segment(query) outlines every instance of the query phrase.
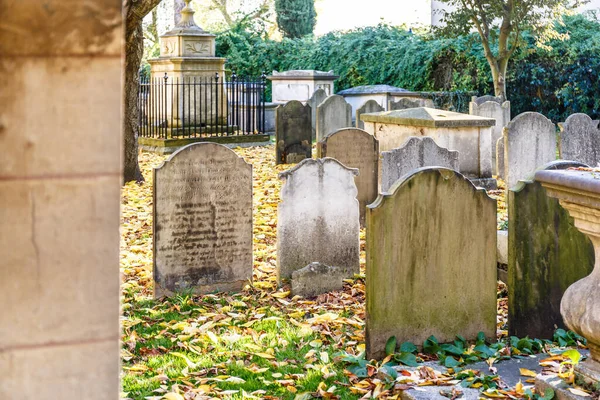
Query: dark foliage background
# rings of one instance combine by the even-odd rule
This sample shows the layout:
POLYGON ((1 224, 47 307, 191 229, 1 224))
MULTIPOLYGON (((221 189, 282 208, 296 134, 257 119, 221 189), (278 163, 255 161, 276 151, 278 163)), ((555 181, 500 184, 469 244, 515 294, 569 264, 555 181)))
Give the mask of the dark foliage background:
MULTIPOLYGON (((269 40, 264 33, 249 30, 242 25, 217 35, 217 54, 228 59, 228 69, 237 71, 238 75, 259 76, 263 71, 301 69, 332 70, 341 77, 336 83, 338 90, 361 85, 388 84, 416 91, 477 91, 480 95, 493 93, 491 74, 478 38, 475 34, 452 38, 446 38, 430 34, 414 34, 397 27, 381 25, 344 32, 334 32, 317 38, 310 36, 297 39, 269 40)), ((557 122, 576 112, 588 113, 594 119, 600 119, 600 23, 594 15, 565 17, 563 25, 557 25, 557 30, 570 33, 570 40, 549 42, 547 48, 536 48, 534 38, 526 33, 524 37, 525 42, 509 64, 508 90, 513 116, 526 111, 537 111, 557 122)))

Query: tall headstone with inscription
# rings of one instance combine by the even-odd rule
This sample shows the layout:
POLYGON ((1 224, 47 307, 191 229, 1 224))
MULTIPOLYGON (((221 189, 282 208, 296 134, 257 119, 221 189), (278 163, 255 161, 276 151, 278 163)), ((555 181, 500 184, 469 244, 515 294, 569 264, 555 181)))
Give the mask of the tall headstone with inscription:
POLYGON ((303 105, 301 102, 293 100, 282 106, 278 106, 276 110, 276 164, 288 164, 297 163, 306 158, 312 158, 312 146, 311 109, 310 105, 303 105))
POLYGON ((324 89, 317 89, 313 94, 307 103, 311 108, 311 113, 312 135, 312 139, 315 140, 316 138, 316 116, 317 108, 328 96, 324 89))
POLYGON ((525 112, 514 118, 505 128, 503 132, 505 155, 504 164, 505 162, 506 185, 507 191, 515 186, 519 180, 527 177, 538 168, 543 165, 556 159, 556 126, 547 118, 541 114, 533 112, 525 112))
POLYGON ((359 174, 355 179, 358 191, 358 199, 360 207, 360 222, 362 227, 364 225, 366 206, 371 203, 377 198, 378 192, 378 175, 379 145, 378 141, 374 136, 363 130, 355 128, 345 128, 337 131, 318 144, 318 158, 327 157, 334 158, 346 166, 352 168, 358 168, 359 174))
MULTIPOLYGON (((546 189, 534 179, 535 172, 509 190, 508 213, 508 327, 511 336, 551 339, 557 327, 565 328, 559 307, 563 296, 568 287, 591 273, 595 262, 594 249, 590 239, 575 227, 572 219, 556 198, 548 196, 546 189)), ((586 167, 578 162, 560 160, 543 166, 538 170, 562 170, 574 167, 586 167)))
POLYGON ((458 172, 442 168, 424 168, 415 171, 394 185, 390 193, 382 194, 367 209, 366 262, 366 340, 367 359, 385 357, 387 340, 394 335, 398 342, 422 343, 433 334, 441 343, 452 342, 459 333, 468 340, 474 340, 481 331, 489 338, 496 338, 496 231, 496 201, 490 198, 484 189, 476 187, 458 172))
POLYGON ((213 143, 198 143, 187 146, 173 154, 159 167, 154 170, 154 263, 155 297, 168 296, 178 292, 190 291, 197 294, 203 294, 219 291, 239 291, 252 277, 252 166, 227 147, 213 143))
POLYGON ((381 153, 381 192, 387 192, 397 180, 408 173, 412 170, 424 167, 430 167, 434 166, 443 167, 458 171, 459 165, 459 155, 458 151, 451 151, 445 148, 438 146, 432 138, 428 137, 410 137, 402 146, 390 151, 385 151, 381 153))
POLYGON ((359 170, 349 168, 332 158, 306 159, 288 171, 282 172, 279 176, 283 181, 281 192, 281 201, 278 208, 277 243, 277 273, 278 281, 292 277, 293 272, 315 262, 342 269, 347 277, 359 272, 359 204, 357 200, 357 189, 354 179, 359 170))
POLYGON ((322 141, 324 138, 338 130, 343 128, 352 127, 352 109, 351 105, 347 103, 343 96, 335 95, 331 95, 320 104, 317 108, 317 120, 316 131, 317 141, 322 141))
POLYGON ((560 152, 560 158, 568 160, 572 160, 584 163, 593 167, 597 167, 600 163, 600 136, 599 121, 595 121, 585 114, 578 113, 568 117, 563 126, 560 136, 559 148, 560 152))
POLYGON ((367 101, 360 107, 356 111, 355 126, 360 129, 364 129, 364 122, 360 118, 361 115, 367 113, 373 113, 385 111, 385 109, 375 100, 372 99, 367 101))

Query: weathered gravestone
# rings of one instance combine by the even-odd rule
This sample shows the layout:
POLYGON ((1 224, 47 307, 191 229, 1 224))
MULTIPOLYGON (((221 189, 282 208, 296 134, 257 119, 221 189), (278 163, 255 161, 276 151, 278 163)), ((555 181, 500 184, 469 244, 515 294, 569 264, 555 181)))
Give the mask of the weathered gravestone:
POLYGON ((357 190, 354 178, 358 170, 348 168, 333 158, 314 159, 306 159, 290 170, 283 172, 279 175, 283 182, 281 193, 281 202, 278 208, 277 243, 277 267, 278 283, 283 278, 290 278, 293 272, 304 267, 313 262, 319 262, 326 265, 343 269, 347 278, 359 272, 359 206, 356 198, 357 190))
POLYGON ((344 97, 337 95, 331 95, 320 104, 317 108, 316 116, 317 120, 316 127, 316 131, 317 141, 322 141, 324 138, 338 130, 343 128, 352 127, 352 106, 345 101, 344 97))
POLYGON ((396 181, 413 170, 418 168, 435 166, 447 168, 454 170, 459 170, 459 153, 438 146, 432 138, 428 137, 410 137, 402 146, 390 151, 385 151, 381 153, 381 191, 385 193, 391 188, 396 181))
MULTIPOLYGON (((510 102, 506 101, 502 103, 495 101, 486 101, 482 103, 478 103, 473 101, 469 105, 469 114, 489 118, 496 119, 496 124, 492 128, 492 158, 493 156, 492 165, 494 169, 493 173, 497 175, 497 154, 496 152, 498 139, 502 138, 503 129, 510 121, 510 102)), ((492 96, 483 96, 487 98, 492 96)))
POLYGON ((294 100, 287 103, 286 105, 277 107, 276 112, 276 164, 288 164, 297 163, 306 158, 312 158, 311 110, 310 106, 294 100))
MULTIPOLYGON (((520 337, 528 336, 542 339, 551 339, 557 327, 564 328, 560 307, 563 294, 570 285, 590 274, 594 267, 594 249, 590 240, 574 226, 572 219, 556 198, 549 197, 542 185, 534 180, 535 170, 527 180, 523 180, 509 191, 509 219, 508 230, 509 234, 508 267, 508 320, 509 334, 520 337)), ((586 166, 572 161, 553 161, 538 170, 554 170, 586 166)))
POLYGON ((203 294, 219 291, 239 291, 252 277, 252 166, 227 147, 212 143, 198 143, 187 146, 173 154, 159 167, 154 170, 154 216, 153 220, 154 240, 154 296, 158 297, 184 291, 203 294))
POLYGON ((500 104, 504 103, 501 97, 492 96, 490 95, 485 95, 480 97, 474 96, 471 98, 471 102, 480 105, 484 104, 486 102, 494 102, 500 104))
POLYGON ((334 158, 346 166, 352 168, 358 168, 359 174, 355 179, 358 192, 358 198, 360 210, 360 222, 362 227, 364 225, 366 206, 371 203, 377 198, 378 192, 378 173, 379 151, 379 144, 377 139, 365 131, 355 128, 348 128, 339 130, 326 138, 326 139, 318 144, 318 158, 329 157, 334 158))
POLYGON ((518 181, 527 177, 534 171, 541 166, 556 159, 556 133, 555 126, 551 121, 541 114, 533 112, 525 112, 514 118, 505 128, 503 132, 505 157, 504 158, 507 190, 512 188, 518 181))
POLYGON ((397 101, 389 101, 388 106, 388 111, 402 110, 411 108, 426 107, 434 108, 433 102, 430 99, 426 100, 413 100, 406 98, 402 98, 397 101))
POLYGON ((343 280, 347 275, 346 271, 338 267, 331 267, 318 262, 314 262, 301 269, 297 270, 292 273, 292 296, 298 295, 304 297, 314 297, 324 293, 343 289, 343 280))
POLYGON ((390 337, 395 336, 398 343, 409 342, 421 344, 432 334, 442 343, 453 341, 459 333, 468 340, 475 339, 480 331, 493 340, 496 335, 496 201, 487 196, 485 189, 477 188, 466 178, 458 172, 442 168, 424 168, 415 171, 393 186, 389 194, 383 194, 367 209, 366 268, 366 335, 367 359, 384 357, 386 344, 390 337))
POLYGON ((355 126, 360 129, 364 129, 364 122, 360 118, 361 114, 381 112, 386 110, 376 101, 371 99, 364 103, 361 107, 357 109, 356 113, 355 126))
POLYGON ((502 137, 497 140, 496 145, 496 170, 497 176, 501 179, 505 180, 505 165, 504 161, 505 157, 504 142, 504 138, 502 137))
POLYGON ((311 108, 311 113, 312 135, 312 140, 316 140, 316 120, 317 107, 328 97, 326 91, 323 89, 317 89, 313 94, 307 103, 311 108))
POLYGON ((579 113, 569 116, 565 122, 560 137, 560 158, 568 160, 572 160, 587 164, 593 167, 597 167, 600 162, 600 130, 598 127, 599 121, 592 120, 588 115, 579 113))

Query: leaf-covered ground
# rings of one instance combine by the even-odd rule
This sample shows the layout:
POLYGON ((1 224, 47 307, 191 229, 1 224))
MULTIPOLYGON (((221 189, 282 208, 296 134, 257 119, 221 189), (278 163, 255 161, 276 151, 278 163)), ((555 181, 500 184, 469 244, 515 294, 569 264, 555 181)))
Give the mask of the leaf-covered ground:
MULTIPOLYGON (((387 364, 368 363, 358 357, 364 350, 364 273, 345 282, 344 290, 309 300, 291 297, 289 287, 277 288, 275 275, 277 208, 280 186, 277 174, 287 167, 274 165, 274 149, 270 146, 235 150, 254 166, 254 280, 241 293, 199 296, 181 295, 170 299, 152 300, 152 168, 159 165, 166 157, 145 153, 140 154, 141 167, 146 180, 144 184, 129 183, 122 192, 122 209, 121 271, 123 276, 122 293, 122 337, 123 397, 133 399, 161 399, 176 400, 224 398, 298 399, 321 398, 338 399, 381 398, 398 399, 399 389, 411 384, 429 384, 457 379, 456 375, 441 377, 423 367, 411 382, 395 377, 390 365, 435 359, 455 365, 470 359, 497 359, 528 351, 527 347, 547 348, 548 343, 521 342, 497 346, 480 343, 483 347, 456 342, 461 354, 443 349, 435 356, 417 353, 417 349, 407 346, 387 364)), ((526 397, 524 388, 494 388, 494 377, 469 377, 467 372, 465 380, 490 390, 502 397, 501 389, 514 397, 526 397)), ((498 337, 505 338, 506 303, 504 287, 499 286, 498 337)), ((499 204, 499 226, 506 218, 502 200, 499 204)), ((364 231, 361 235, 361 266, 364 272, 364 231)), ((502 198, 502 190, 493 194, 502 198)))

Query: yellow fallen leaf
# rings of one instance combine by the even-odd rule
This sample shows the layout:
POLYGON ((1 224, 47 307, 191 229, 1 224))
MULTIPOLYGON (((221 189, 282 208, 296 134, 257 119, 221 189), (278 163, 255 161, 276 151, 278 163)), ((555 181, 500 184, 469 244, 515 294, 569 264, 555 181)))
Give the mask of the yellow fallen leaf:
POLYGON ((582 390, 575 388, 569 388, 568 390, 572 393, 579 396, 586 397, 591 397, 591 394, 588 393, 582 390))
POLYGON ((522 368, 519 369, 521 376, 534 377, 538 376, 536 375, 538 374, 534 371, 528 369, 522 368))
POLYGON ((267 359, 274 359, 276 358, 272 355, 268 353, 260 352, 262 353, 253 353, 254 355, 267 359))
POLYGON ((285 298, 289 296, 290 292, 291 291, 287 291, 285 292, 281 292, 272 294, 273 297, 278 298, 285 298))
POLYGON ((163 399, 168 400, 185 400, 184 397, 177 393, 173 392, 169 393, 168 393, 163 396, 163 399))

